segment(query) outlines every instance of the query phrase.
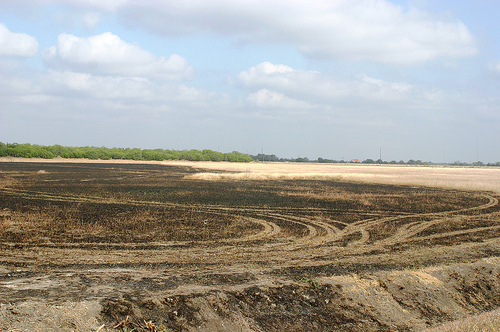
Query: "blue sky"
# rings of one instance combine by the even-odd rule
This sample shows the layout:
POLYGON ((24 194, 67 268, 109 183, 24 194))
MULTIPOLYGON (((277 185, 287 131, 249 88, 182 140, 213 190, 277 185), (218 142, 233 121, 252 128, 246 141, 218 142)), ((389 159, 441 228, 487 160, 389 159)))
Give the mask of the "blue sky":
POLYGON ((285 1, 244 0, 133 1, 129 0, 0 0, 0 141, 49 145, 127 147, 181 149, 206 149, 276 154, 281 157, 298 157, 342 159, 378 159, 381 148, 383 160, 417 159, 436 162, 471 161, 500 162, 500 28, 495 16, 500 10, 500 2, 491 0, 475 1, 301 0, 285 1))

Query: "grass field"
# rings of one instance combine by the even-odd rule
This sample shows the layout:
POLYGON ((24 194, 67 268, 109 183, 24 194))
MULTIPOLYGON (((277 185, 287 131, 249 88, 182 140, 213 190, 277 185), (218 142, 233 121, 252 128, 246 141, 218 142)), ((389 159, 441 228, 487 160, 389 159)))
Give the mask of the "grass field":
POLYGON ((495 332, 500 331, 500 310, 496 310, 478 315, 472 316, 465 319, 454 321, 455 322, 446 323, 440 326, 430 329, 429 329, 424 332, 495 332))
POLYGON ((0 163, 0 298, 5 299, 0 309, 0 330, 14 323, 17 329, 33 330, 32 322, 46 326, 69 324, 68 329, 111 331, 131 329, 142 331, 284 331, 336 330, 342 331, 417 330, 500 307, 500 240, 499 169, 481 168, 396 167, 355 165, 194 163, 178 162, 64 162, 60 160, 23 162, 10 159, 0 163), (86 308, 95 314, 86 323, 75 319, 75 310, 86 308), (53 312, 53 318, 44 316, 44 312, 53 312))
MULTIPOLYGON (((491 191, 500 192, 500 167, 470 167, 389 165, 327 164, 274 163, 253 163, 247 164, 199 162, 193 165, 205 169, 230 171, 235 173, 230 174, 213 172, 214 173, 201 173, 195 176, 199 178, 208 179, 232 178, 239 179, 333 179, 362 182, 401 185, 411 185, 469 190, 491 191)), ((180 164, 189 165, 189 163, 181 162, 170 162, 169 164, 180 164)))

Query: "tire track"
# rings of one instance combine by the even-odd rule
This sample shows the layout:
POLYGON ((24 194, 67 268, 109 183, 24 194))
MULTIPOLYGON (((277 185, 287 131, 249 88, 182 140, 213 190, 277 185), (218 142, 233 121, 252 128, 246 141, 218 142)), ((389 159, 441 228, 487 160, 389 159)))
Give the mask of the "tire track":
POLYGON ((412 218, 441 217, 430 221, 410 223, 399 227, 394 235, 388 238, 376 241, 374 244, 378 246, 389 245, 393 245, 418 234, 431 226, 441 222, 445 222, 447 219, 446 217, 462 213, 487 209, 495 206, 499 203, 498 199, 490 195, 483 195, 483 197, 488 198, 488 203, 474 207, 448 211, 428 213, 410 214, 381 218, 374 218, 362 220, 349 225, 344 230, 346 234, 351 234, 357 232, 364 234, 362 239, 357 244, 366 244, 369 239, 370 230, 389 222, 396 222, 412 218))
POLYGON ((484 195, 482 196, 488 198, 488 203, 475 207, 463 209, 452 211, 441 212, 428 214, 423 214, 413 215, 416 217, 441 216, 441 218, 433 219, 433 220, 420 223, 415 223, 405 228, 399 230, 395 235, 384 240, 378 242, 378 244, 386 245, 390 245, 407 242, 407 240, 413 237, 434 225, 448 221, 453 220, 450 216, 466 212, 477 211, 484 210, 495 206, 499 203, 498 199, 492 196, 488 195, 484 195))

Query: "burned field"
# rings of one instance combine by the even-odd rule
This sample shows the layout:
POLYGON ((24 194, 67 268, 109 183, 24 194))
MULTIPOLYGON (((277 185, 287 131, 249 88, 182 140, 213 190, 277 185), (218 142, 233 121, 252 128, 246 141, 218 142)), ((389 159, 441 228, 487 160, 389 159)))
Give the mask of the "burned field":
MULTIPOLYGON (((391 292, 391 278, 405 271, 412 273, 421 268, 471 262, 499 255, 500 207, 496 193, 320 180, 289 179, 283 180, 200 180, 189 176, 204 171, 188 167, 151 164, 130 164, 0 163, 0 298, 13 305, 29 299, 49 303, 96 301, 101 307, 95 324, 104 324, 110 331, 130 327, 147 329, 147 321, 155 325, 156 330, 228 330, 258 331, 345 330, 411 329, 461 317, 466 314, 494 308, 500 304, 500 285, 477 281, 468 286, 457 286, 454 297, 463 297, 462 311, 454 309, 447 312, 439 302, 433 305, 441 311, 438 315, 432 305, 414 302, 415 295, 391 292), (344 277, 377 280, 374 290, 387 293, 403 312, 415 313, 410 317, 377 317, 375 309, 361 309, 354 296, 348 297, 344 277)), ((489 274, 499 273, 496 266, 489 274)))

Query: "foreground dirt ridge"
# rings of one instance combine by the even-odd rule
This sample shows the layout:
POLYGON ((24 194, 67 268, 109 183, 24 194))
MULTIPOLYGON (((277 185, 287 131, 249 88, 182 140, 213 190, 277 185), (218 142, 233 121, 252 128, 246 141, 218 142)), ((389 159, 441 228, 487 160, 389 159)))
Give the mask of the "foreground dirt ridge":
MULTIPOLYGON (((154 292, 133 292, 129 289, 113 289, 116 295, 100 299, 92 299, 86 293, 88 299, 80 301, 61 301, 54 304, 55 299, 35 299, 0 305, 0 331, 116 331, 120 328, 146 327, 148 322, 165 331, 380 331, 418 331, 437 324, 493 309, 500 305, 500 258, 489 258, 470 264, 455 264, 445 267, 327 277, 289 281, 275 279, 270 283, 267 275, 259 275, 250 283, 228 285, 224 287, 189 285, 183 285, 184 294, 172 291, 158 290, 154 292)), ((67 271, 63 274, 51 278, 51 286, 47 283, 46 287, 71 287, 71 273, 67 271)), ((90 280, 99 275, 104 281, 106 272, 91 271, 86 277, 90 280)), ((113 286, 103 283, 85 291, 92 293, 98 288, 108 287, 107 294, 113 286)), ((44 282, 39 278, 24 278, 25 285, 44 282)), ((141 271, 126 271, 130 276, 141 271)), ((150 277, 151 272, 144 272, 150 277)))
POLYGON ((195 331, 374 331, 388 330, 399 331, 421 330, 430 326, 494 308, 500 304, 500 258, 482 260, 473 264, 459 264, 447 267, 410 271, 399 271, 373 274, 332 277, 268 287, 258 285, 238 290, 220 290, 161 298, 135 299, 129 296, 103 301, 103 315, 124 319, 129 315, 145 320, 152 319, 176 330, 195 331))

